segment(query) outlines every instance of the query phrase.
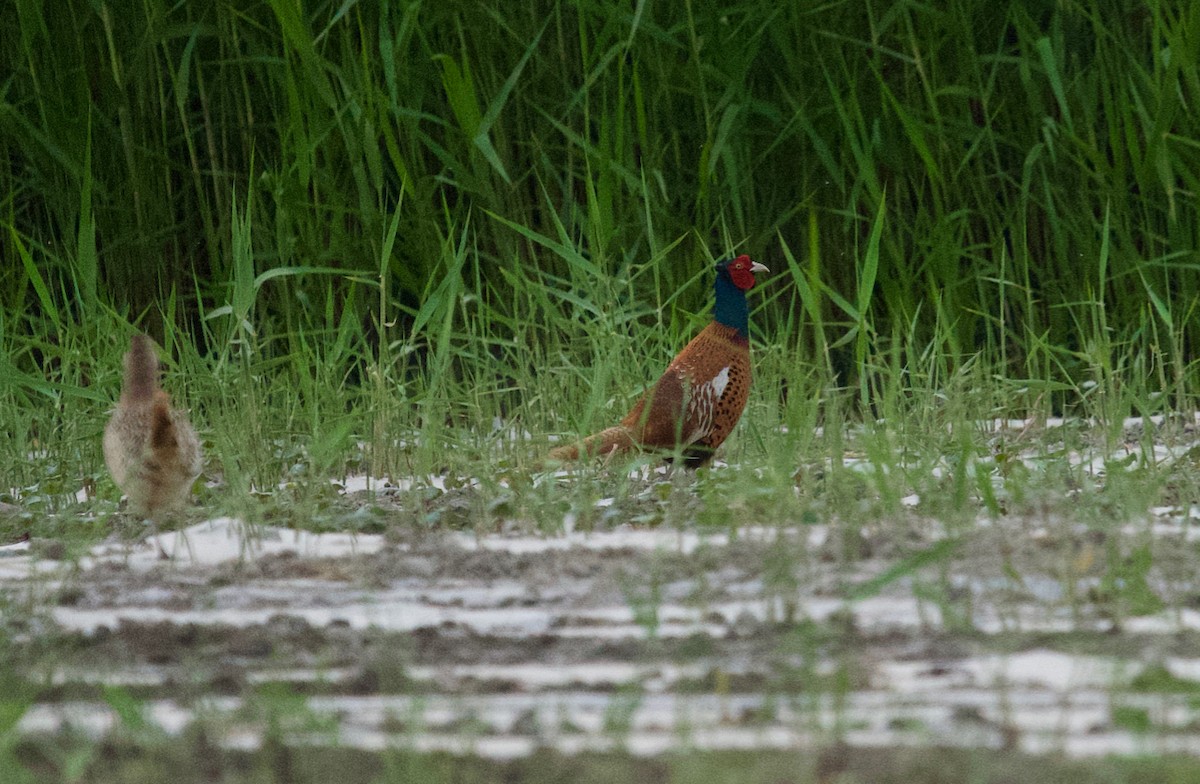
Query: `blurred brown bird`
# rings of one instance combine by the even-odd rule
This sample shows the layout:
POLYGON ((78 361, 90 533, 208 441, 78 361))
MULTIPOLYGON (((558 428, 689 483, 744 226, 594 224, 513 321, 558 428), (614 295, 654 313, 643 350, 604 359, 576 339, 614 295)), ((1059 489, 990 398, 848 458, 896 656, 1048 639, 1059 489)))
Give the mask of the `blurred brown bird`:
POLYGON ((578 442, 550 450, 549 457, 554 460, 575 460, 583 456, 610 456, 638 449, 681 451, 686 466, 693 469, 708 462, 739 420, 747 401, 751 379, 746 292, 755 285, 755 272, 770 272, 766 267, 743 255, 716 264, 714 319, 671 362, 661 378, 641 398, 619 424, 578 442))
POLYGON ((124 359, 124 378, 120 400, 105 430, 103 444, 105 460, 115 482, 128 498, 128 509, 132 514, 155 522, 179 508, 189 496, 192 486, 202 469, 202 457, 199 439, 184 413, 172 408, 168 396, 158 385, 158 363, 153 344, 149 337, 138 333, 132 339, 131 347, 124 359))

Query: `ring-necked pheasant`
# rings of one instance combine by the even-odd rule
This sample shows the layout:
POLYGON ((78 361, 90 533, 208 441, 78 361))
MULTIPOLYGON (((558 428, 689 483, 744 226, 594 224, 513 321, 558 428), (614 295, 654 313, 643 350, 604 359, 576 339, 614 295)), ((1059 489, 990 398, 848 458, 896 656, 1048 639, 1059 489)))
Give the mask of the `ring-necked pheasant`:
POLYGON ((124 376, 120 400, 105 429, 103 446, 106 463, 117 485, 128 496, 128 509, 132 514, 154 522, 178 508, 187 498, 195 480, 202 470, 202 455, 198 437, 183 412, 173 409, 167 395, 158 385, 158 362, 153 344, 149 337, 138 333, 132 339, 131 348, 124 358, 124 376))
POLYGON ((548 456, 555 460, 575 460, 583 456, 609 456, 637 449, 681 451, 686 466, 693 469, 708 462, 739 420, 747 400, 751 378, 748 330, 748 309, 745 294, 755 283, 755 272, 769 272, 766 267, 743 255, 716 264, 714 319, 671 362, 661 378, 649 389, 619 424, 573 444, 552 449, 548 456))

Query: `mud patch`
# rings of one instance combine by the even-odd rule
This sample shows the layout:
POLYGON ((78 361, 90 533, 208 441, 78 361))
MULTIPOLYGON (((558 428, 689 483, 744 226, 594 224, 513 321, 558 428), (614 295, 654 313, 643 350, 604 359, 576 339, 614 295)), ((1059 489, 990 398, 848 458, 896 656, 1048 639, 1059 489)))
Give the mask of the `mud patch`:
POLYGON ((1053 519, 1001 518, 953 532, 913 514, 889 528, 835 523, 727 528, 626 526, 552 536, 523 533, 409 532, 354 536, 253 528, 225 517, 165 535, 141 548, 104 546, 75 563, 42 557, 34 549, 7 554, 2 574, 12 659, 39 697, 18 724, 29 737, 72 731, 102 739, 123 721, 112 688, 136 698, 146 719, 174 738, 201 728, 209 743, 226 750, 263 747, 280 731, 288 744, 328 743, 370 751, 393 746, 512 759, 551 749, 568 754, 615 751, 654 756, 683 748, 708 750, 817 748, 835 735, 856 748, 943 745, 1081 756, 1187 751, 1200 747, 1200 658, 1191 514, 1165 509, 1145 521, 1098 533, 1053 519), (283 725, 269 717, 284 694, 293 719, 283 725), (164 562, 154 551, 159 544, 174 556, 164 562))

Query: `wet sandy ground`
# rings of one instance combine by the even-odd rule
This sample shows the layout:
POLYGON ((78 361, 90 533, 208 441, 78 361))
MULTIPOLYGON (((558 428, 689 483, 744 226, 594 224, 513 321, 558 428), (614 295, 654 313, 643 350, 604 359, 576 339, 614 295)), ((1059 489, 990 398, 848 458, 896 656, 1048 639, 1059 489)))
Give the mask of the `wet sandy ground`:
POLYGON ((1103 536, 1054 518, 981 519, 956 532, 915 516, 884 529, 846 524, 742 527, 736 530, 627 527, 566 535, 435 532, 380 535, 312 534, 215 519, 158 538, 172 559, 159 559, 153 544, 103 546, 74 562, 44 543, 8 548, 0 559, 0 582, 14 654, 29 678, 54 688, 22 717, 19 730, 31 734, 76 730, 100 738, 122 719, 101 689, 119 684, 143 702, 147 720, 173 735, 199 720, 227 748, 252 749, 262 742, 267 723, 256 706, 280 689, 302 696, 302 716, 287 727, 291 741, 373 750, 397 745, 515 759, 545 747, 567 752, 621 748, 645 756, 673 749, 758 749, 818 746, 835 737, 860 747, 945 745, 1079 756, 1200 751, 1200 596, 1194 580, 1197 532, 1192 511, 1165 508, 1103 536), (1135 568, 1143 550, 1152 566, 1135 568))

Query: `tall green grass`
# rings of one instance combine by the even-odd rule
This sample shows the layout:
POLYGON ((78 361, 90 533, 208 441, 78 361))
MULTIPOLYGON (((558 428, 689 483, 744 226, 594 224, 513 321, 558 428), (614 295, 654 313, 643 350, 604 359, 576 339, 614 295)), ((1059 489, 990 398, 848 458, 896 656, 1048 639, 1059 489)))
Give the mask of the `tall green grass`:
MULTIPOLYGON (((766 455, 781 471, 833 446, 803 434, 824 420, 912 422, 908 429, 987 415, 1078 412, 1115 424, 1123 415, 1190 407, 1196 388, 1193 317, 1200 292, 1195 191, 1200 149, 1196 63, 1200 10, 1167 2, 1107 4, 949 2, 616 4, 585 1, 490 7, 453 2, 86 3, 70 0, 53 14, 22 0, 0 7, 0 362, 0 402, 39 415, 6 425, 7 455, 74 454, 87 471, 101 476, 95 443, 131 325, 148 328, 172 352, 171 381, 226 458, 225 478, 240 487, 274 487, 282 470, 318 473, 354 453, 380 473, 453 470, 485 455, 524 469, 535 466, 547 433, 587 431, 616 417, 705 318, 712 257, 746 251, 776 271, 753 295, 759 382, 734 453, 766 455), (534 445, 511 440, 505 427, 533 434, 534 445)), ((46 469, 13 460, 9 486, 31 486, 46 469)))

